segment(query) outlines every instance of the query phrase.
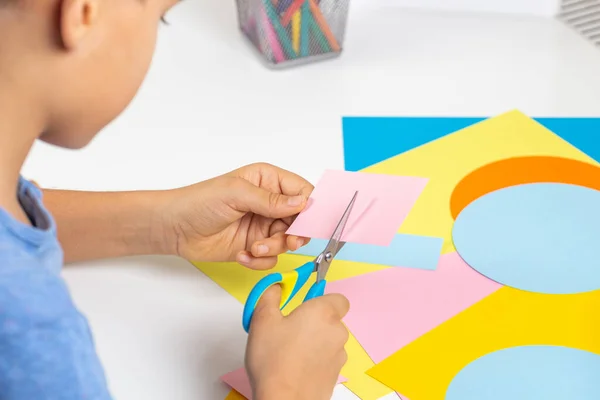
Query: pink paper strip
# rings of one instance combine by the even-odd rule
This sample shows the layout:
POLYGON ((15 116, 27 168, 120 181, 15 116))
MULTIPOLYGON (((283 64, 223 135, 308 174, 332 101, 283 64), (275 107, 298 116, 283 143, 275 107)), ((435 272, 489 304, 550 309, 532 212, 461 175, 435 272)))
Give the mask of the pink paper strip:
POLYGON ((326 292, 343 294, 350 300, 351 306, 344 322, 373 361, 377 364, 436 327, 499 289, 501 285, 483 276, 468 266, 456 252, 442 255, 436 271, 429 271, 406 268, 391 268, 343 280, 328 283, 326 292))
POLYGON ((429 180, 425 178, 328 170, 320 179, 309 200, 307 207, 296 219, 286 233, 292 235, 322 239, 329 239, 355 192, 359 192, 342 237, 342 241, 383 246, 388 246, 429 180))
MULTIPOLYGON (((248 399, 248 400, 252 400, 252 391, 249 379, 247 374, 245 368, 240 368, 225 375, 220 378, 226 384, 248 399)), ((339 376, 337 384, 342 383, 347 381, 345 377, 339 376)))

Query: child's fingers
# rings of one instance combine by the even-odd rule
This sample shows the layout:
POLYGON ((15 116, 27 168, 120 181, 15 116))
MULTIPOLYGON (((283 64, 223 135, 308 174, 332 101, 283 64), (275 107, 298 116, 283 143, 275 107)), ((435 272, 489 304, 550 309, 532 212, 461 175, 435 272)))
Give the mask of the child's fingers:
POLYGON ((287 236, 286 240, 288 249, 292 251, 295 251, 302 247, 310 242, 309 238, 294 236, 287 236))
POLYGON ((289 229, 289 225, 288 225, 283 221, 279 219, 274 221, 273 222, 269 229, 269 236, 273 236, 278 233, 284 233, 289 229))
POLYGON ((291 226, 295 219, 296 219, 297 215, 293 215, 295 216, 286 217, 281 219, 288 227, 291 226))
POLYGON ((236 256, 236 261, 240 264, 248 268, 256 270, 265 270, 273 268, 277 264, 278 256, 264 257, 255 257, 250 253, 246 251, 242 251, 236 256))
POLYGON ((288 250, 286 239, 286 236, 284 232, 279 232, 270 237, 254 243, 251 248, 251 253, 253 257, 266 257, 275 256, 287 252, 288 250))

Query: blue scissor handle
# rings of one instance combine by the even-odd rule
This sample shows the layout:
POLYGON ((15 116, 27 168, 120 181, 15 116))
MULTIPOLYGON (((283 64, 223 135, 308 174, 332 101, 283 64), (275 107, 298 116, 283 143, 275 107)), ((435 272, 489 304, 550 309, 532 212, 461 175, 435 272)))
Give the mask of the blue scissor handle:
POLYGON ((326 285, 326 281, 322 280, 313 284, 309 290, 304 300, 304 302, 317 297, 323 296, 324 294, 325 289, 326 285))
POLYGON ((254 287, 250 293, 245 304, 243 314, 243 327, 246 332, 249 332, 251 321, 257 304, 266 290, 275 284, 280 284, 282 289, 282 293, 280 309, 283 309, 305 284, 310 278, 314 271, 315 265, 312 260, 298 268, 289 272, 281 273, 273 273, 266 276, 259 281, 254 287))

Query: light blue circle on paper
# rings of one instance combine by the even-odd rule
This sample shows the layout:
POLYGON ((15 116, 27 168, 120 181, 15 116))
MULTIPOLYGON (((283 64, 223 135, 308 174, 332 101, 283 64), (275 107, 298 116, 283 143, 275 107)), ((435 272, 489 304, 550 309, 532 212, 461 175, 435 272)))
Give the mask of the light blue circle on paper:
POLYGON ((452 234, 456 250, 466 263, 479 272, 491 279, 505 285, 528 291, 553 294, 565 294, 586 292, 600 288, 600 191, 574 185, 550 183, 537 183, 509 187, 492 192, 474 201, 461 212, 455 222, 452 234))
POLYGON ((444 400, 600 400, 600 356, 589 352, 565 347, 549 346, 523 346, 505 349, 491 353, 472 362, 456 375, 447 390, 444 400))

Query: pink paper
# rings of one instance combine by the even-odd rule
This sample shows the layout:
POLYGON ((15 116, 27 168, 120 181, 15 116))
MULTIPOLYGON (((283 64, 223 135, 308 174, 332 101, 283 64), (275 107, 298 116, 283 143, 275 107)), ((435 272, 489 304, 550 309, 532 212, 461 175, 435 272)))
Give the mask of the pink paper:
POLYGON ((344 320, 348 328, 375 363, 379 363, 413 341, 499 289, 501 285, 483 276, 468 266, 457 253, 450 253, 441 256, 438 267, 435 271, 430 271, 407 268, 391 268, 343 280, 328 283, 326 291, 330 293, 340 293, 349 298, 351 305, 350 310, 344 320))
POLYGON ((296 219, 286 233, 292 235, 322 239, 329 239, 356 191, 358 195, 342 237, 342 241, 384 246, 388 246, 429 180, 425 178, 328 170, 320 179, 309 200, 307 207, 296 219))
MULTIPOLYGON (((220 378, 226 384, 248 399, 248 400, 252 400, 252 391, 249 379, 245 370, 245 368, 240 368, 225 375, 220 378)), ((342 383, 347 381, 344 377, 340 376, 337 383, 342 383)))

